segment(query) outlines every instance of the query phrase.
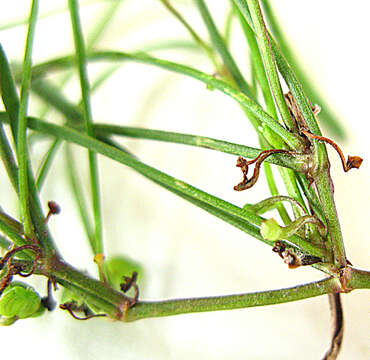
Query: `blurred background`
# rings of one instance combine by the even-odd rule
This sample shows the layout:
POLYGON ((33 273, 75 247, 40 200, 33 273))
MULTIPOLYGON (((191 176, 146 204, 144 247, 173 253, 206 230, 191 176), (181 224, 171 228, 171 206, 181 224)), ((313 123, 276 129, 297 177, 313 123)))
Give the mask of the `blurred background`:
MULTIPOLYGON (((140 298, 147 300, 220 295, 280 288, 320 279, 324 275, 311 268, 288 269, 270 248, 159 187, 131 170, 99 156, 106 255, 125 254, 144 266, 140 298)), ((41 359, 120 359, 319 359, 329 345, 330 325, 328 298, 324 296, 302 301, 266 307, 149 319, 127 324, 96 319, 84 322, 75 321, 65 312, 57 310, 40 318, 21 321, 8 328, 0 328, 4 351, 16 358, 41 359)), ((369 33, 368 13, 370 6, 367 1, 306 1, 280 0, 271 2, 287 37, 305 69, 337 115, 349 136, 341 144, 345 153, 365 158, 361 169, 344 174, 337 154, 329 148, 337 205, 349 261, 358 268, 368 267, 370 245, 368 231, 370 195, 369 137, 368 86, 370 82, 368 37, 369 33)), ((256 135, 236 103, 217 91, 208 91, 203 83, 153 67, 129 62, 123 64, 92 96, 93 121, 144 127, 206 136, 257 147, 256 135)), ((118 139, 146 163, 208 192, 241 206, 265 198, 267 189, 264 179, 251 190, 239 193, 232 188, 241 178, 240 170, 235 167, 236 156, 179 145, 152 141, 118 139)), ((190 39, 187 33, 156 0, 122 0, 96 48, 129 51, 142 50, 161 40, 190 39)), ((41 194, 44 204, 53 199, 62 207, 62 213, 49 222, 58 246, 65 259, 76 267, 96 276, 96 269, 64 174, 67 166, 60 150, 41 194)), ((70 20, 65 1, 41 1, 32 62, 37 63, 74 51, 70 20)), ((369 359, 369 295, 367 291, 356 291, 342 296, 346 323, 343 347, 340 359, 369 359)), ((0 14, 0 40, 9 59, 22 62, 27 27, 21 24, 5 30, 1 26, 27 17, 31 2, 18 0, 6 4, 0 14)), ((151 51, 158 57, 190 64, 208 73, 213 73, 212 65, 198 52, 187 50, 151 51)), ((85 35, 93 26, 95 20, 106 8, 109 1, 81 1, 81 15, 85 35)), ((17 206, 3 167, 0 171, 0 205, 11 214, 17 215, 17 206)), ((172 2, 207 40, 206 30, 191 0, 172 2)), ((232 48, 241 68, 248 69, 248 58, 236 20, 232 29, 232 48)), ((228 1, 208 1, 207 5, 221 25, 225 21, 228 1)), ((65 87, 65 93, 71 101, 80 101, 79 84, 75 76, 65 87)), ((76 149, 80 156, 78 165, 81 177, 87 178, 87 151, 76 149)), ((33 149, 36 165, 50 144, 46 140, 33 149)), ((42 105, 36 97, 31 97, 29 114, 37 114, 42 105)), ((105 64, 93 64, 88 70, 92 80, 105 64)), ((51 110, 45 120, 61 122, 61 116, 51 110)), ((30 279, 43 292, 46 280, 30 279)))

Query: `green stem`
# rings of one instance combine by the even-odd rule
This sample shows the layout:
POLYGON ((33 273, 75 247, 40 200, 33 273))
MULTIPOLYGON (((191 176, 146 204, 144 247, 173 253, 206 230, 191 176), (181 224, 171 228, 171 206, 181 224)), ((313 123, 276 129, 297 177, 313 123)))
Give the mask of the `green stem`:
POLYGON ((306 73, 294 54, 279 25, 268 0, 262 0, 264 11, 272 32, 283 53, 294 70, 297 77, 302 84, 305 91, 313 104, 317 103, 322 107, 322 111, 320 113, 320 122, 327 126, 328 130, 332 132, 339 140, 343 140, 345 137, 345 133, 343 128, 337 120, 335 115, 331 112, 330 107, 325 100, 316 89, 313 82, 306 73))
MULTIPOLYGON (((257 149, 242 145, 232 143, 212 138, 205 137, 187 134, 140 128, 105 124, 95 124, 93 126, 95 134, 114 135, 118 135, 136 138, 155 140, 201 147, 250 158, 256 158, 262 151, 261 149, 257 149)), ((305 167, 308 160, 307 156, 299 154, 292 155, 282 154, 275 154, 265 160, 269 162, 278 165, 291 168, 297 171, 305 171, 305 167)))
MULTIPOLYGON (((278 196, 279 194, 278 188, 277 188, 276 184, 270 164, 264 162, 264 168, 266 179, 270 192, 272 196, 278 196)), ((291 221, 290 217, 284 205, 280 202, 276 204, 276 207, 280 216, 282 220, 285 225, 289 224, 291 221)))
POLYGON ((195 42, 197 44, 204 50, 209 58, 212 62, 218 72, 220 67, 215 56, 213 49, 201 39, 201 38, 191 26, 179 12, 172 6, 168 0, 159 0, 176 19, 184 26, 191 36, 195 42))
MULTIPOLYGON (((86 54, 79 14, 78 5, 77 0, 69 0, 69 4, 72 26, 77 59, 82 97, 83 107, 83 111, 87 135, 93 136, 91 105, 90 104, 90 89, 87 72, 87 63, 86 54)), ((96 253, 94 254, 103 253, 102 224, 102 219, 100 199, 99 183, 97 161, 96 156, 93 152, 89 150, 89 161, 91 185, 95 230, 94 234, 95 238, 95 247, 96 253)))
POLYGON ((233 80, 244 94, 252 98, 253 98, 253 91, 247 83, 244 78, 231 54, 226 46, 223 38, 219 32, 205 3, 203 0, 194 0, 198 8, 204 22, 206 26, 211 39, 212 44, 216 48, 233 80))
POLYGON ((326 229, 323 225, 315 216, 306 215, 298 218, 290 224, 282 229, 283 231, 283 238, 288 238, 297 232, 300 228, 306 224, 314 224, 317 228, 319 232, 322 237, 326 237, 325 236, 327 232, 326 229))
POLYGON ((17 148, 18 170, 20 206, 25 233, 29 238, 34 238, 34 230, 30 213, 29 198, 28 163, 28 156, 26 132, 27 126, 27 112, 29 92, 31 83, 32 50, 38 10, 38 0, 33 0, 29 18, 29 22, 24 59, 23 66, 20 98, 17 129, 17 148))
POLYGON ((93 227, 90 220, 88 208, 86 204, 81 185, 78 178, 78 174, 69 144, 66 144, 65 147, 66 159, 67 163, 66 165, 68 177, 70 181, 72 191, 78 210, 83 226, 91 248, 94 254, 98 254, 94 238, 93 227))
POLYGON ((25 239, 20 235, 23 234, 23 226, 19 223, 14 220, 4 213, 0 211, 0 228, 1 232, 5 234, 8 238, 18 246, 22 246, 26 243, 25 239), (14 225, 18 223, 20 226, 14 225), (8 219, 10 218, 11 220, 8 219))
POLYGON ((334 278, 327 278, 322 280, 306 284, 284 289, 265 291, 234 295, 221 296, 198 298, 180 299, 152 302, 139 302, 127 312, 126 321, 133 321, 146 318, 169 316, 180 314, 200 312, 227 310, 269 305, 290 302, 331 293, 338 288, 338 280, 334 278))
MULTIPOLYGON (((237 309, 284 303, 342 291, 342 286, 338 278, 333 277, 284 289, 263 291, 258 292, 211 297, 176 299, 161 301, 140 301, 125 313, 124 309, 130 299, 123 294, 116 291, 102 282, 92 278, 63 262, 56 259, 48 268, 41 264, 37 264, 35 273, 47 276, 53 275, 57 282, 82 296, 113 318, 125 321, 133 321, 146 318, 169 316, 180 314, 237 309)), ((347 267, 347 286, 346 290, 350 291, 354 289, 370 289, 370 272, 347 267)), ((19 261, 22 265, 32 266, 28 261, 19 261)))
POLYGON ((18 194, 19 185, 18 184, 18 171, 17 166, 14 155, 9 143, 2 124, 0 126, 0 155, 14 190, 18 194))
MULTIPOLYGON (((28 124, 32 129, 52 135, 87 148, 95 152, 99 153, 130 167, 144 176, 156 182, 159 182, 167 187, 183 193, 183 194, 199 201, 204 202, 220 210, 245 221, 246 225, 250 224, 260 225, 264 219, 258 216, 254 213, 238 207, 226 201, 211 195, 184 182, 166 174, 139 161, 128 154, 116 148, 110 146, 102 142, 71 129, 53 124, 44 122, 33 118, 29 118, 28 124)), ((297 236, 294 236, 288 240, 308 253, 322 258, 326 258, 326 251, 297 236)))
POLYGON ((290 115, 289 110, 285 101, 280 82, 276 66, 271 47, 270 40, 259 4, 258 0, 247 0, 254 27, 257 40, 269 82, 271 90, 280 113, 283 121, 289 129, 294 129, 294 121, 290 115))
MULTIPOLYGON (((315 162, 315 169, 314 179, 321 203, 330 236, 330 241, 333 252, 335 263, 339 269, 347 264, 342 235, 335 205, 329 168, 330 166, 326 150, 325 145, 313 139, 315 162)), ((273 53, 280 72, 284 78, 289 87, 310 131, 316 135, 320 135, 321 132, 303 90, 301 85, 295 75, 273 38, 269 35, 273 53)), ((251 24, 250 14, 244 0, 235 0, 238 4, 241 11, 247 22, 251 24)))
POLYGON ((247 204, 243 207, 247 207, 252 210, 259 214, 261 214, 274 209, 278 206, 281 202, 286 201, 291 203, 292 207, 295 207, 300 210, 301 215, 307 214, 306 213, 306 211, 297 200, 291 197, 281 195, 277 195, 263 200, 257 203, 253 204, 247 204))
MULTIPOLYGON (((334 196, 332 186, 332 182, 330 174, 330 166, 325 145, 316 140, 313 140, 314 150, 314 159, 315 167, 313 176, 316 188, 321 202, 322 208, 328 228, 335 262, 338 268, 345 266, 347 262, 345 252, 344 244, 334 200, 334 196)), ((276 44, 272 41, 274 52, 279 69, 287 83, 303 116, 310 130, 313 134, 320 135, 321 132, 304 93, 301 85, 284 57, 280 52, 276 44)))
POLYGON ((347 283, 347 287, 350 289, 369 289, 370 287, 370 271, 361 270, 353 268, 347 268, 348 272, 349 272, 348 277, 349 279, 347 283))
POLYGON ((334 197, 332 185, 332 181, 329 174, 329 168, 326 173, 321 173, 315 177, 315 185, 317 189, 322 206, 321 207, 324 213, 325 218, 327 223, 328 231, 331 241, 332 250, 333 250, 334 261, 338 268, 346 266, 347 262, 346 257, 340 225, 334 201, 334 197))
POLYGON ((55 139, 53 143, 50 148, 49 148, 41 165, 38 174, 36 182, 36 186, 39 192, 40 192, 46 178, 46 176, 50 168, 52 162, 61 143, 59 139, 55 139))
MULTIPOLYGON (((302 142, 300 137, 290 132, 264 111, 262 107, 250 98, 230 85, 226 82, 188 66, 152 57, 142 53, 130 54, 121 52, 105 51, 103 52, 95 52, 88 55, 89 61, 122 61, 131 60, 156 66, 194 78, 204 83, 213 88, 218 89, 238 102, 255 116, 258 120, 263 122, 285 141, 290 147, 298 151, 302 148, 302 142)), ((35 77, 38 77, 54 69, 69 67, 73 61, 73 57, 67 56, 65 57, 52 60, 34 67, 35 77)))

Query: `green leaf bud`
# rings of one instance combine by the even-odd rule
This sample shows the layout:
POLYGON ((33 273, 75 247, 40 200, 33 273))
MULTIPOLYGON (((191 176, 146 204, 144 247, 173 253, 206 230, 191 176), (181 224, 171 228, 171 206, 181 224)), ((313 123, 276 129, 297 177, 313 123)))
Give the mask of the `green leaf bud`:
POLYGON ((261 234, 264 239, 272 241, 275 241, 281 238, 283 231, 282 227, 277 223, 275 219, 271 218, 263 222, 262 223, 260 231, 261 234))
POLYGON ((5 290, 0 299, 0 315, 6 318, 11 318, 15 316, 20 319, 27 318, 33 316, 37 312, 38 312, 41 306, 41 299, 39 295, 32 287, 20 282, 12 282, 5 290))

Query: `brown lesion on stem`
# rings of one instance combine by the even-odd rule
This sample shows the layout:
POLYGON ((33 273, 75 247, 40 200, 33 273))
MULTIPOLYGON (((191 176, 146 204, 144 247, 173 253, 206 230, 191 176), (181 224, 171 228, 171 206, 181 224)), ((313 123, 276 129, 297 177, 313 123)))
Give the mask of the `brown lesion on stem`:
POLYGON ((266 158, 273 154, 280 153, 292 154, 292 152, 286 150, 280 149, 273 149, 267 150, 261 152, 256 158, 251 160, 247 160, 239 155, 236 166, 241 168, 243 175, 243 179, 238 185, 234 186, 234 190, 238 191, 242 191, 251 188, 257 181, 259 177, 261 165, 266 158), (252 176, 248 179, 247 175, 248 171, 250 165, 255 164, 254 171, 252 176))
POLYGON ((328 138, 323 136, 319 136, 315 135, 304 129, 300 129, 301 133, 305 135, 308 138, 317 140, 322 141, 331 145, 336 151, 340 157, 342 163, 343 169, 346 172, 353 168, 357 168, 358 169, 361 165, 363 161, 362 157, 356 156, 350 156, 349 154, 346 161, 344 154, 338 145, 332 140, 328 138))
POLYGON ((297 255, 293 249, 288 249, 283 241, 277 240, 274 244, 272 251, 278 253, 278 254, 288 266, 290 269, 294 269, 298 267, 303 266, 312 265, 316 263, 322 262, 322 259, 318 257, 309 255, 297 255))

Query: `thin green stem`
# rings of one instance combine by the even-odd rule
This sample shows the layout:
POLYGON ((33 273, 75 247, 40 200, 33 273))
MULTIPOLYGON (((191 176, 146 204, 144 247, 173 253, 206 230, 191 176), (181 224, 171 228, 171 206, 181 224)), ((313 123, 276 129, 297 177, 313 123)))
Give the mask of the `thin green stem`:
MULTIPOLYGON (((185 195, 206 203, 220 210, 244 220, 246 224, 251 223, 256 225, 260 225, 264 219, 256 215, 252 212, 249 212, 223 200, 200 190, 184 182, 166 174, 141 162, 124 152, 118 149, 71 129, 53 124, 44 122, 33 118, 28 118, 28 124, 32 129, 52 135, 87 148, 92 151, 99 153, 130 167, 144 176, 156 182, 160 182, 170 188, 181 192, 185 195)), ((326 258, 325 250, 321 249, 302 238, 294 236, 288 240, 308 253, 322 258, 326 258)))
POLYGON ((40 192, 46 178, 48 172, 51 166, 51 164, 61 143, 59 139, 55 139, 50 147, 47 152, 38 172, 38 174, 36 182, 36 186, 39 192, 40 192))
MULTIPOLYGON (((258 46, 254 33, 244 18, 239 9, 233 1, 233 7, 238 17, 243 31, 248 43, 250 50, 252 62, 252 69, 254 73, 262 92, 267 111, 272 117, 276 119, 278 118, 275 106, 264 67, 263 62, 258 46)), ((272 195, 275 196, 279 194, 273 175, 270 165, 265 163, 264 166, 268 186, 272 195)), ((267 139, 277 148, 285 148, 285 145, 282 139, 266 127, 264 132, 268 135, 267 139)), ((277 206, 278 211, 285 225, 289 224, 291 221, 289 216, 283 204, 279 203, 277 206)), ((294 184, 290 184, 290 178, 288 178, 283 170, 279 168, 279 170, 288 189, 294 188, 294 184)), ((270 145, 260 135, 260 142, 264 149, 268 149, 270 145)))
POLYGON ((326 229, 323 225, 318 219, 317 217, 308 215, 305 215, 298 218, 294 221, 285 227, 283 229, 283 238, 288 238, 293 235, 297 233, 300 228, 306 224, 311 224, 315 225, 319 232, 322 237, 325 237, 326 233, 326 229))
MULTIPOLYGON (((73 32, 75 46, 78 66, 83 105, 83 111, 87 135, 93 135, 91 106, 90 101, 90 89, 87 71, 87 62, 85 49, 79 15, 78 4, 76 0, 69 0, 69 6, 73 32)), ((95 228, 94 233, 96 254, 103 253, 102 224, 102 220, 99 185, 97 161, 96 156, 92 151, 89 151, 89 156, 90 176, 93 205, 94 222, 95 228)))
POLYGON ((290 115, 289 110, 285 101, 280 82, 276 66, 271 47, 270 40, 259 4, 258 0, 247 0, 253 23, 257 40, 267 76, 269 81, 271 91, 273 95, 283 121, 286 126, 290 129, 294 129, 294 122, 290 115))
POLYGON ((249 47, 251 56, 253 73, 255 73, 255 76, 260 86, 266 107, 268 112, 273 118, 278 119, 274 102, 269 85, 266 73, 264 67, 263 62, 254 33, 242 15, 238 7, 237 7, 233 1, 233 7, 235 12, 238 17, 241 26, 244 34, 247 40, 249 47))
POLYGON ((159 0, 176 19, 184 26, 197 45, 203 49, 206 53, 209 58, 212 62, 216 69, 219 70, 220 66, 217 60, 213 49, 207 44, 201 38, 196 32, 193 28, 185 19, 171 4, 168 0, 159 0))
MULTIPOLYGON (((257 149, 212 138, 194 135, 155 130, 132 127, 103 124, 95 124, 93 126, 95 134, 113 135, 117 135, 136 138, 155 140, 188 145, 206 148, 249 158, 255 158, 264 150, 257 149)), ((275 154, 265 160, 271 163, 301 171, 305 171, 305 162, 309 159, 304 155, 275 154)))
MULTIPOLYGON (((272 170, 270 164, 264 162, 264 168, 266 179, 270 192, 272 196, 278 196, 279 192, 274 179, 272 170)), ((282 220, 285 225, 289 224, 291 221, 290 217, 286 209, 282 203, 280 202, 281 203, 277 203, 276 207, 282 220)))
POLYGON ((118 11, 118 7, 122 5, 123 0, 116 0, 108 4, 105 10, 98 19, 94 22, 94 26, 91 32, 87 34, 86 44, 86 48, 88 52, 93 48, 95 44, 97 44, 104 32, 114 16, 118 11))
MULTIPOLYGON (((316 166, 315 170, 314 179, 321 203, 330 236, 330 241, 334 256, 334 260, 338 268, 345 266, 347 261, 346 260, 343 240, 334 200, 329 169, 329 163, 325 146, 317 141, 313 139, 314 151, 314 161, 316 166)), ((320 135, 321 132, 314 116, 302 87, 284 56, 281 52, 278 46, 269 34, 271 47, 279 70, 290 89, 299 108, 305 120, 310 131, 316 135, 320 135)), ((252 28, 250 14, 248 8, 243 0, 236 0, 241 11, 246 20, 252 28)))
POLYGON ((23 246, 26 242, 24 238, 20 235, 23 235, 23 226, 15 220, 10 217, 6 214, 4 212, 0 211, 0 231, 9 238, 12 242, 18 246, 23 246))
POLYGON ((294 70, 297 77, 302 84, 305 91, 313 104, 317 103, 322 107, 322 111, 320 113, 320 122, 327 126, 328 130, 330 131, 340 140, 345 139, 345 133, 341 124, 337 121, 336 117, 332 112, 329 105, 316 89, 312 81, 304 70, 291 48, 279 25, 277 20, 274 14, 269 0, 261 0, 267 20, 273 34, 283 53, 294 70))
MULTIPOLYGON (((188 66, 152 57, 142 53, 131 54, 120 52, 111 52, 105 51, 103 52, 95 52, 88 55, 89 61, 125 61, 129 60, 153 65, 194 78, 205 83, 212 88, 218 89, 235 100, 253 114, 256 118, 264 123, 283 139, 291 148, 298 150, 302 149, 302 143, 301 138, 290 132, 264 111, 262 107, 243 93, 233 87, 226 82, 188 66)), ((34 68, 36 78, 54 69, 69 67, 72 63, 74 57, 65 57, 49 61, 34 68)))
POLYGON ((18 171, 16 161, 12 150, 3 127, 1 123, 0 128, 0 155, 12 185, 17 195, 19 190, 18 179, 18 171))
MULTIPOLYGON (((1 46, 0 49, 0 61, 1 71, 0 82, 2 98, 10 124, 11 129, 15 143, 17 143, 19 106, 19 102, 18 95, 16 91, 16 87, 10 70, 6 55, 1 46)), ((57 252, 56 248, 50 235, 47 228, 44 223, 44 217, 34 182, 33 176, 31 170, 30 164, 27 163, 28 176, 30 195, 30 213, 38 235, 38 240, 43 249, 46 256, 53 255, 57 252)), ((1 136, 2 158, 6 165, 5 166, 10 175, 12 184, 15 188, 16 193, 19 194, 19 184, 17 164, 16 163, 10 145, 5 136, 1 136)))
MULTIPOLYGON (((335 263, 339 268, 345 266, 347 262, 345 252, 344 244, 334 200, 334 196, 332 188, 332 181, 330 175, 330 166, 325 145, 316 140, 313 140, 314 150, 314 157, 315 167, 313 176, 317 191, 318 192, 330 236, 335 263)), ((276 44, 272 41, 274 52, 276 55, 276 60, 280 71, 286 81, 305 120, 311 132, 316 135, 320 135, 321 132, 304 93, 301 85, 284 57, 280 52, 276 44)))
POLYGON ((232 25, 234 18, 234 10, 231 6, 227 13, 223 32, 223 36, 226 47, 230 47, 229 46, 231 35, 232 25))
POLYGON ((98 254, 96 247, 94 236, 93 227, 90 220, 88 208, 86 204, 81 185, 78 178, 78 172, 76 168, 69 144, 65 144, 66 159, 67 163, 66 165, 68 177, 70 182, 72 191, 84 229, 88 239, 89 243, 94 254, 98 254))
POLYGON ((17 136, 18 122, 19 104, 19 100, 18 95, 13 77, 10 68, 8 60, 5 51, 0 43, 0 81, 1 95, 4 106, 9 116, 11 129, 14 141, 16 142, 17 136))
POLYGON ((263 200, 257 203, 253 204, 246 204, 244 207, 251 209, 257 213, 262 214, 273 209, 277 208, 277 207, 280 203, 284 201, 288 202, 293 206, 291 207, 295 207, 300 210, 301 215, 307 214, 306 211, 301 205, 298 201, 291 197, 281 195, 277 195, 263 200))
POLYGON ((30 238, 34 238, 34 230, 30 213, 29 198, 29 186, 28 177, 29 165, 26 134, 27 124, 27 112, 29 92, 31 83, 32 50, 38 10, 38 0, 33 0, 29 18, 29 22, 24 59, 21 86, 20 103, 19 105, 17 137, 17 149, 19 189, 20 205, 22 217, 24 224, 25 234, 30 238))
POLYGON ((253 92, 251 88, 245 80, 236 63, 232 56, 227 48, 223 38, 219 32, 205 3, 203 0, 194 0, 199 10, 205 24, 207 28, 213 45, 217 50, 221 57, 226 67, 232 78, 237 85, 244 94, 252 98, 253 96, 253 92))

